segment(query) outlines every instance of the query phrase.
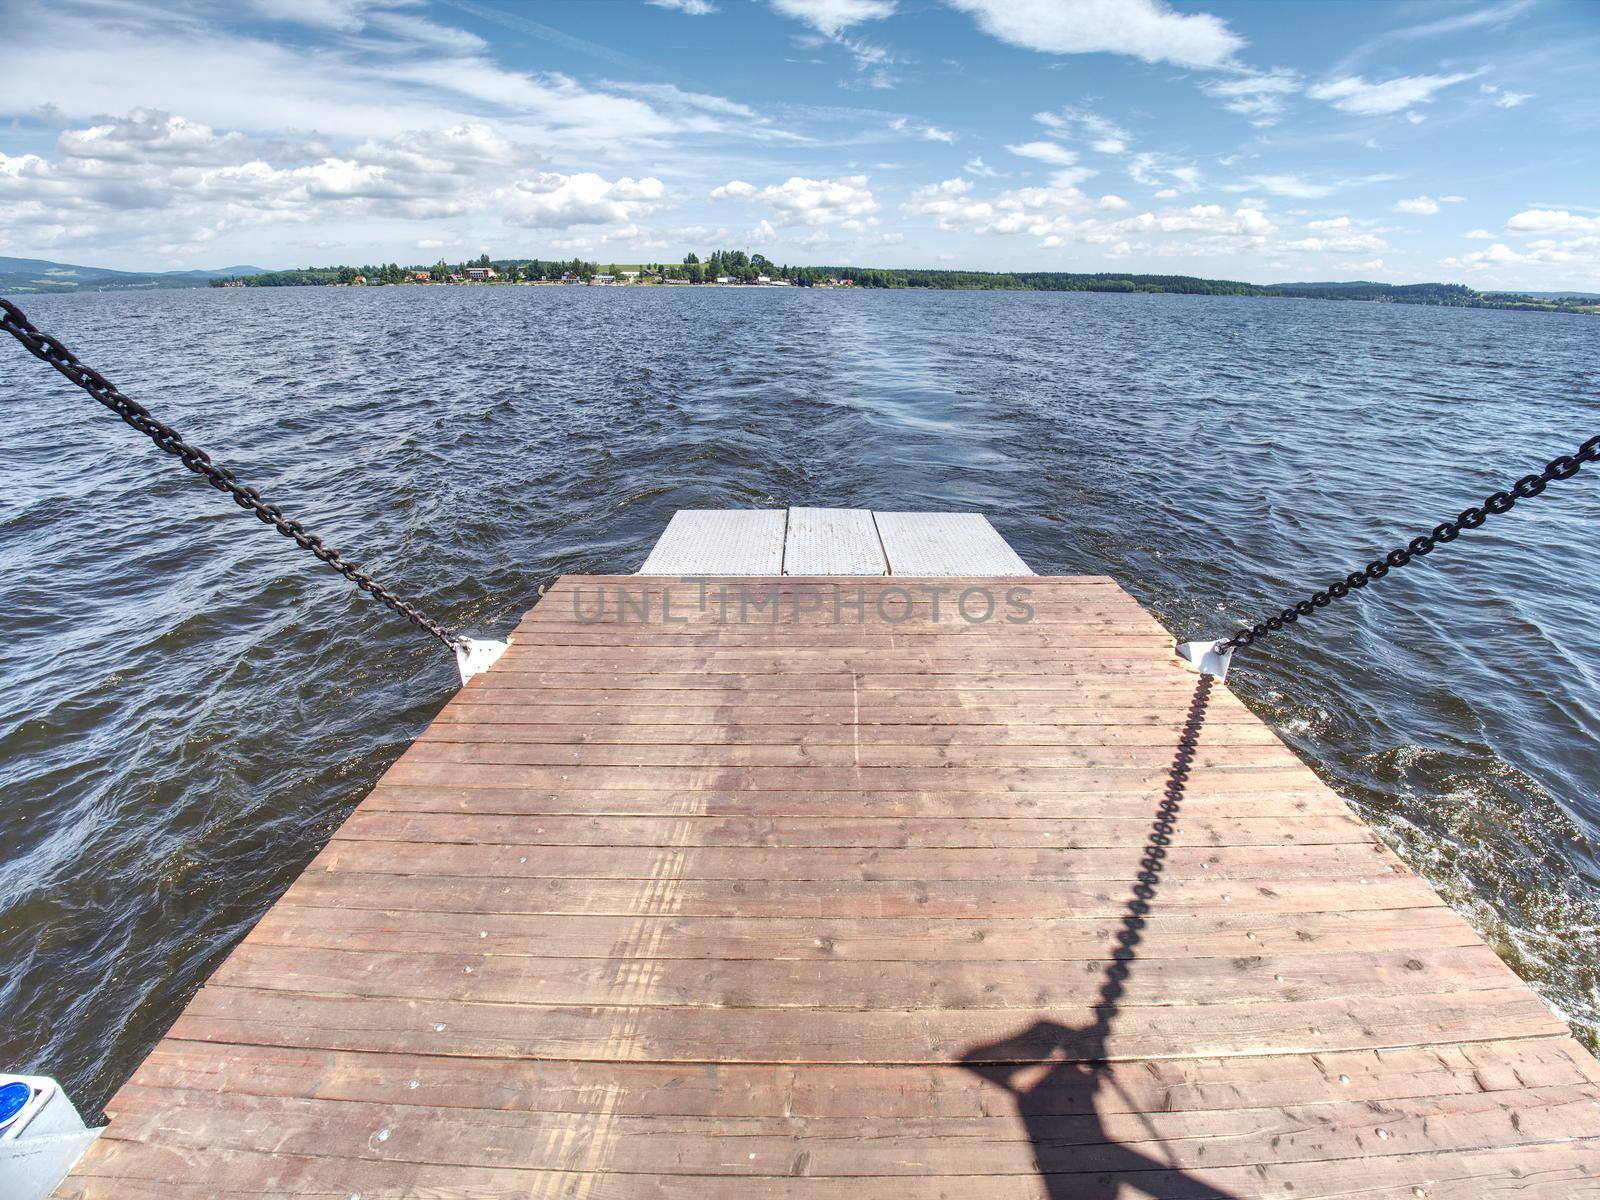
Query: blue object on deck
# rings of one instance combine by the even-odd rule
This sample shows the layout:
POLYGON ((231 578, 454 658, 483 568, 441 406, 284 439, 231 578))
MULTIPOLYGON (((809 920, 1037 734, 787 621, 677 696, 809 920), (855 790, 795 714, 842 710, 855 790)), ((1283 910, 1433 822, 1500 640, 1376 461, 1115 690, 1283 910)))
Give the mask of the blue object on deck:
POLYGON ((34 1094, 32 1087, 19 1079, 0 1085, 0 1133, 2 1133, 27 1106, 34 1094))

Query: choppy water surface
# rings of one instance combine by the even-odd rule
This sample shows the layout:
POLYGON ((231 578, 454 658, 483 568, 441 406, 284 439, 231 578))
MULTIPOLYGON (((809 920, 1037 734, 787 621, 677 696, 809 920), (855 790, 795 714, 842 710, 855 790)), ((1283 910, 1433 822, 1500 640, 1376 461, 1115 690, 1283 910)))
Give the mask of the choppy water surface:
MULTIPOLYGON (((1041 573, 1109 573, 1185 637, 1217 633, 1361 563, 1600 430, 1600 321, 1538 314, 1233 298, 1024 294, 500 288, 226 291, 26 298, 34 319, 397 589, 472 631, 503 632, 557 573, 632 571, 675 508, 804 505, 983 511, 1041 573)), ((454 690, 453 667, 441 650, 187 474, 16 347, 0 344, 0 606, 8 627, 0 649, 0 1065, 56 1073, 89 1109, 104 1103, 213 968, 454 690)), ((1600 483, 1585 474, 1240 660, 1229 682, 1593 1042, 1600 1025, 1600 571, 1594 554, 1600 483)))

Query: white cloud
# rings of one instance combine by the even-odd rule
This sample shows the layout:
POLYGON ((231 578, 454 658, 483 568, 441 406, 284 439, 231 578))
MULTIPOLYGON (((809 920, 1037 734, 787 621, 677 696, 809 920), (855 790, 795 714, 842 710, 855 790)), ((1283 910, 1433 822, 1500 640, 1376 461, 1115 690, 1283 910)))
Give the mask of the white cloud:
POLYGON ((1288 242, 1285 248, 1298 251, 1342 254, 1362 254, 1380 252, 1390 248, 1388 243, 1379 236, 1369 233, 1352 233, 1339 236, 1311 237, 1288 242))
POLYGON ((1166 190, 1174 188, 1186 191, 1193 191, 1199 186, 1200 176, 1198 168, 1165 155, 1152 152, 1141 152, 1131 156, 1126 163, 1127 174, 1136 182, 1144 186, 1166 190))
POLYGON ((846 29, 865 22, 886 19, 896 11, 894 0, 769 0, 772 8, 780 14, 809 24, 825 37, 836 38, 846 29))
POLYGON ((1096 198, 1069 184, 1011 189, 987 197, 977 195, 970 180, 955 178, 917 189, 902 209, 907 215, 931 217, 941 230, 982 235, 1032 237, 1049 249, 1074 244, 1096 246, 1112 257, 1136 253, 1212 255, 1261 248, 1276 229, 1262 210, 1244 204, 1231 211, 1220 205, 1201 205, 1115 217, 1133 208, 1125 198, 1109 194, 1096 198))
POLYGON ((1493 240, 1493 235, 1485 229, 1475 229, 1463 235, 1465 238, 1477 240, 1493 240))
POLYGON ((707 15, 717 11, 716 6, 708 0, 646 0, 653 6, 680 11, 688 15, 696 16, 707 15))
POLYGON ((708 198, 712 200, 746 200, 756 195, 758 190, 753 184, 740 180, 734 180, 712 189, 708 198))
POLYGON ((1285 97, 1301 90, 1304 84, 1296 73, 1281 68, 1266 72, 1250 73, 1208 81, 1201 87, 1205 93, 1224 102, 1223 106, 1230 111, 1252 118, 1252 123, 1258 126, 1274 124, 1285 109, 1285 97))
POLYGON ((712 190, 708 197, 714 201, 734 201, 765 204, 771 208, 778 223, 784 225, 834 226, 859 231, 875 221, 871 216, 878 208, 876 197, 868 185, 868 176, 857 175, 832 179, 814 179, 796 176, 788 179, 781 184, 758 188, 744 181, 735 180, 712 190))
POLYGON ((888 127, 895 132, 908 134, 929 141, 947 144, 955 143, 957 135, 953 132, 934 125, 918 122, 904 116, 892 118, 888 127))
POLYGON ((1076 163, 1078 158, 1076 153, 1054 142, 1042 141, 1035 141, 1020 144, 1008 145, 1007 150, 1016 155, 1029 158, 1055 166, 1067 167, 1076 163))
POLYGON ((1393 205, 1393 212, 1417 215, 1436 215, 1440 210, 1439 203, 1425 194, 1417 197, 1402 199, 1393 205))
POLYGON ((471 34, 371 4, 323 2, 271 7, 270 16, 288 22, 314 21, 338 35, 322 34, 311 44, 222 23, 226 6, 158 6, 151 0, 118 0, 116 4, 14 1, 8 62, 0 77, 0 113, 16 116, 47 106, 70 122, 97 122, 102 114, 127 112, 131 105, 175 113, 214 127, 250 131, 314 131, 323 138, 384 138, 406 130, 479 122, 501 126, 520 139, 593 154, 598 145, 614 153, 690 134, 749 136, 761 123, 711 112, 702 104, 676 102, 668 92, 652 100, 585 85, 555 71, 512 71, 493 60, 489 44, 471 34))
POLYGON ((1481 251, 1476 251, 1457 259, 1445 260, 1455 265, 1484 268, 1513 265, 1565 266, 1587 261, 1592 262, 1600 260, 1600 255, 1581 256, 1558 243, 1545 243, 1521 252, 1502 243, 1496 243, 1481 251))
POLYGON ((1038 123, 1064 136, 1077 136, 1087 141, 1092 149, 1099 153, 1110 155, 1120 155, 1128 152, 1133 136, 1115 122, 1088 109, 1070 106, 1054 112, 1036 112, 1033 119, 1038 123))
POLYGON ((1484 277, 1485 281, 1516 287, 1547 287, 1558 282, 1594 291, 1594 281, 1600 277, 1600 216, 1588 216, 1562 209, 1527 209, 1513 215, 1504 225, 1507 233, 1523 240, 1519 247, 1494 240, 1486 230, 1475 230, 1467 236, 1493 244, 1459 257, 1445 258, 1444 263, 1484 277), (1540 280, 1530 285, 1530 277, 1540 280))
POLYGON ((1517 233, 1589 234, 1600 234, 1600 216, 1587 217, 1564 210, 1542 209, 1530 209, 1515 214, 1506 223, 1507 231, 1517 233))
POLYGON ((1531 7, 1537 0, 1507 0, 1503 3, 1493 4, 1481 8, 1458 11, 1449 16, 1392 31, 1386 37, 1399 40, 1409 40, 1451 34, 1487 26, 1500 26, 1531 7))
POLYGON ((655 177, 606 179, 594 172, 564 174, 541 169, 541 155, 479 124, 407 131, 335 153, 317 144, 268 143, 154 110, 136 110, 127 117, 60 133, 55 158, 0 155, 0 236, 43 246, 60 240, 101 241, 164 251, 208 243, 226 234, 278 225, 324 226, 375 221, 419 222, 469 216, 497 219, 509 225, 554 228, 625 221, 653 212, 665 202, 665 186, 655 177))
POLYGON ((1180 14, 1158 0, 946 0, 953 7, 971 14, 982 31, 1011 44, 1051 54, 1111 53, 1129 55, 1151 63, 1164 62, 1188 67, 1215 68, 1225 64, 1245 43, 1223 20, 1210 14, 1180 14))
POLYGON ((1314 99, 1327 101, 1340 110, 1362 115, 1386 115, 1402 111, 1418 104, 1430 103, 1438 91, 1472 78, 1472 72, 1446 75, 1428 75, 1406 76, 1370 82, 1361 76, 1347 76, 1307 88, 1307 95, 1314 99))
POLYGON ((980 156, 974 156, 965 163, 963 169, 967 173, 979 177, 995 177, 1001 173, 988 166, 980 156))
POLYGON ((1532 97, 1532 93, 1521 93, 1506 89, 1502 89, 1497 85, 1485 84, 1480 86, 1480 93, 1493 97, 1492 103, 1499 107, 1508 109, 1520 106, 1532 97))
POLYGON ((1277 196, 1308 199, 1326 197, 1338 189, 1336 185, 1311 182, 1296 174, 1283 173, 1278 174, 1254 175, 1247 177, 1248 184, 1277 196))
POLYGON ((605 224, 628 221, 651 214, 660 206, 666 191, 661 181, 651 177, 636 179, 626 177, 610 182, 591 172, 572 175, 542 173, 530 179, 520 180, 501 194, 507 222, 526 227, 565 228, 576 225, 605 224))
POLYGON ((1307 227, 1314 230, 1329 231, 1346 230, 1353 227, 1353 223, 1348 216, 1340 216, 1335 218, 1309 221, 1307 227))

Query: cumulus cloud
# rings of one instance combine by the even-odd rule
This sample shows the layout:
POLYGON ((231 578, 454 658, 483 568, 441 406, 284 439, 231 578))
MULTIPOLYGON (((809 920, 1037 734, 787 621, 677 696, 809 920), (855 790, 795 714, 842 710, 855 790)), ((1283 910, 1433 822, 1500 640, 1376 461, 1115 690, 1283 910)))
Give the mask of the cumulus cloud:
POLYGON ((745 200, 755 195, 758 189, 750 183, 740 180, 734 180, 714 188, 709 194, 709 200, 745 200))
POLYGON ((1262 210, 1242 205, 1232 211, 1220 205, 1200 205, 1127 216, 1108 215, 1128 212, 1133 205, 1113 193, 1096 198, 1069 184, 1011 189, 988 196, 978 196, 970 179, 954 178, 916 189, 902 209, 908 215, 932 218, 939 229, 984 235, 1033 237, 1045 248, 1077 244, 1097 246, 1113 256, 1136 252, 1214 254, 1260 246, 1274 232, 1274 225, 1262 210))
POLYGON ((265 144, 235 131, 219 131, 179 115, 137 109, 126 117, 60 133, 55 157, 0 155, 0 234, 10 241, 47 245, 65 236, 168 247, 209 242, 224 233, 279 224, 332 224, 344 220, 424 221, 465 216, 496 218, 510 225, 555 228, 631 220, 656 210, 664 202, 665 186, 656 178, 608 180, 595 173, 562 174, 542 169, 542 155, 479 124, 407 131, 335 153, 320 145, 265 144))
POLYGON ((861 230, 876 219, 871 216, 879 207, 866 175, 858 175, 833 179, 814 179, 794 176, 779 184, 760 188, 741 180, 732 181, 711 190, 708 197, 714 201, 734 201, 767 205, 779 225, 834 226, 850 230, 861 230))
POLYGON ((1495 240, 1486 230, 1475 230, 1466 236, 1493 243, 1463 256, 1444 259, 1445 263, 1494 281, 1519 280, 1510 286, 1527 286, 1528 268, 1537 269, 1538 286, 1560 281, 1592 290, 1594 280, 1600 277, 1600 218, 1563 209, 1527 209, 1513 215, 1505 224, 1505 233, 1521 242, 1517 245, 1495 240))
POLYGON ((1583 234, 1600 234, 1600 216, 1585 216, 1565 210, 1545 209, 1528 209, 1513 215, 1506 223, 1506 231, 1516 233, 1583 234))
POLYGON ((1132 56, 1151 63, 1165 62, 1187 67, 1216 68, 1226 63, 1245 43, 1221 18, 1206 13, 1180 14, 1159 0, 946 0, 952 7, 971 14, 981 30, 1010 44, 1051 54, 1113 53, 1132 56))
POLYGON ((1393 205, 1392 211, 1413 215, 1436 215, 1441 209, 1441 205, 1465 203, 1465 197, 1458 195, 1441 195, 1436 198, 1424 195, 1401 199, 1393 205))
POLYGON ((1388 115, 1408 109, 1418 104, 1431 103, 1437 92, 1474 77, 1471 72, 1445 75, 1428 75, 1406 76, 1370 82, 1361 76, 1349 76, 1328 81, 1308 88, 1306 94, 1312 98, 1325 101, 1341 110, 1361 115, 1388 115))
POLYGON ((648 177, 637 179, 624 177, 611 182, 592 172, 565 175, 551 172, 520 181, 498 194, 503 198, 506 220, 519 226, 539 228, 566 228, 577 225, 599 225, 630 221, 653 212, 661 205, 666 189, 659 179, 648 177))
POLYGON ((1379 252, 1391 248, 1382 237, 1369 233, 1349 233, 1337 236, 1314 236, 1287 242, 1286 248, 1299 251, 1340 254, 1362 254, 1379 252))

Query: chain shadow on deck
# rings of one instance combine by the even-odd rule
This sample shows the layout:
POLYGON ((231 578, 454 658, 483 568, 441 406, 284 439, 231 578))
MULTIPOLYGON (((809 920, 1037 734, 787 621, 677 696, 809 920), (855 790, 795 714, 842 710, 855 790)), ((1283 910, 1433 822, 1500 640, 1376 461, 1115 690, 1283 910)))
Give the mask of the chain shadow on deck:
POLYGON ((1008 1039, 971 1048, 961 1057, 962 1066, 1009 1093, 1033 1144, 1036 1167, 1051 1200, 1113 1200, 1130 1190, 1152 1196, 1182 1195, 1187 1200, 1234 1200, 1233 1194, 1196 1180, 1174 1166, 1118 1143, 1106 1133, 1095 1103, 1096 1094, 1109 1083, 1107 1046, 1159 882, 1178 817, 1213 681, 1208 674, 1198 679, 1166 785, 1143 850, 1136 881, 1122 915, 1113 953, 1095 1001, 1096 1020, 1086 1026, 1070 1027, 1051 1021, 1038 1021, 1008 1039), (1135 1172, 1151 1177, 1149 1189, 1138 1182, 1135 1172))

